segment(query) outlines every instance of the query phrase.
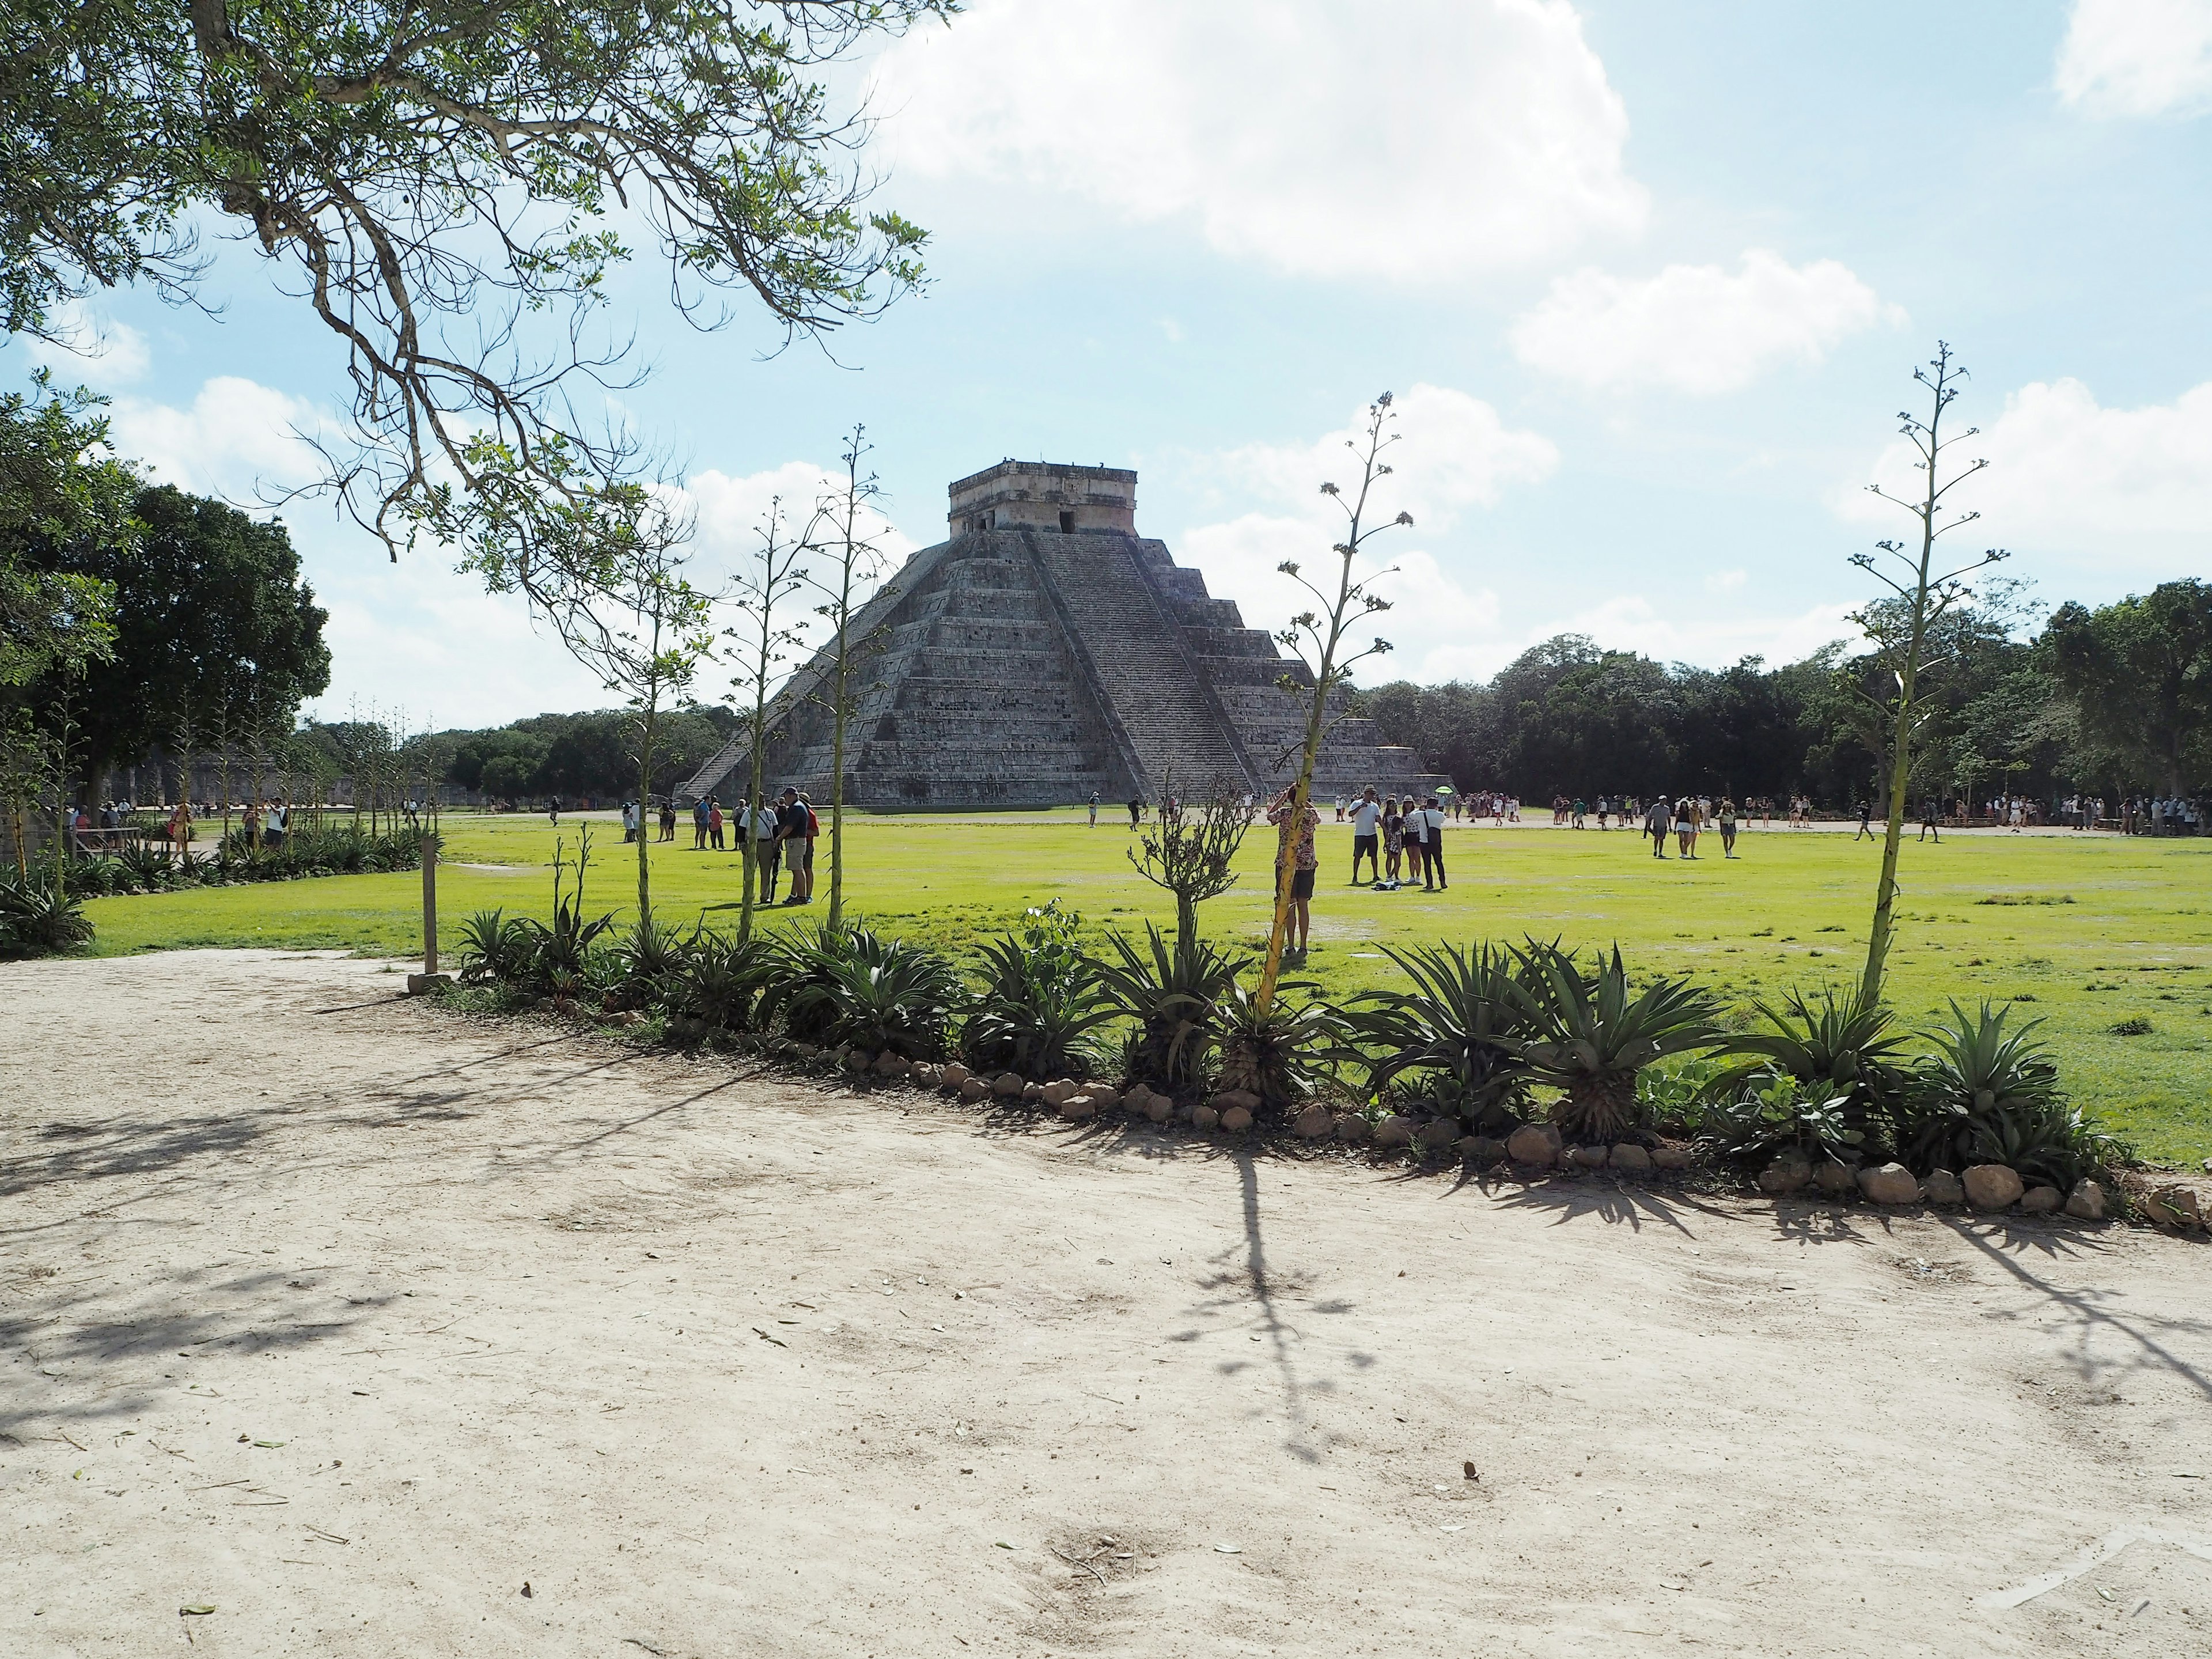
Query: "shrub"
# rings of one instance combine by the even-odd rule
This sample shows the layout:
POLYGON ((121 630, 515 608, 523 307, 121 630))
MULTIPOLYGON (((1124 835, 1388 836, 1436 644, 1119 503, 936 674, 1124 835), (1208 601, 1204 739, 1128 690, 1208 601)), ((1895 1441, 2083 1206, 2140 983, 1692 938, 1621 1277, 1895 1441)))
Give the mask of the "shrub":
POLYGON ((1973 1015, 1954 1000, 1951 1022, 1928 1033, 1935 1048, 1911 1081, 1900 1121, 1902 1151, 1915 1170, 1959 1169, 1975 1163, 2000 1163, 2063 1188, 2097 1170, 2127 1161, 2127 1149, 2118 1139, 2094 1126, 2063 1097, 2057 1066, 2046 1048, 2033 1038, 2039 1019, 2008 1030, 2010 1010, 1984 1002, 1973 1015))
POLYGON ((0 872, 0 956, 37 957, 59 954, 82 947, 94 938, 93 924, 82 912, 82 896, 65 887, 57 887, 51 875, 35 866, 29 873, 0 872))
POLYGON ((534 940, 529 926, 524 919, 506 917, 501 908, 473 913, 461 926, 459 959, 459 975, 464 982, 519 985, 529 978, 534 940))
POLYGON ((1061 910, 1056 899, 1026 914, 1020 938, 1010 933, 981 945, 979 955, 986 981, 964 1021, 960 1046, 963 1059, 979 1070, 1013 1072, 1035 1079, 1091 1076, 1098 1059, 1093 1032, 1116 1017, 1119 1008, 1106 989, 1100 965, 1080 951, 1074 940, 1080 917, 1061 910))
POLYGON ((1580 1142, 1610 1142, 1628 1134, 1637 1124, 1637 1075, 1644 1067, 1669 1054, 1726 1048, 1729 1041, 1718 1027, 1717 1006, 1708 994, 1681 981, 1660 981, 1632 997, 1617 946, 1593 975, 1584 975, 1572 952, 1541 945, 1527 952, 1524 987, 1530 1001, 1531 1034, 1507 1045, 1528 1065, 1532 1079, 1565 1091, 1553 1115, 1566 1139, 1580 1142))
POLYGON ((667 986, 667 1002, 672 1015, 712 1034, 730 1034, 747 1030, 756 1005, 778 961, 763 940, 702 931, 687 942, 681 965, 667 986))
POLYGON ((1115 960, 1099 963, 1103 984, 1121 1012, 1135 1024, 1122 1055, 1127 1078, 1172 1094, 1194 1091, 1204 1085, 1218 1029, 1217 1009, 1250 958, 1231 956, 1203 940, 1177 935, 1171 947, 1158 928, 1146 925, 1147 950, 1141 951, 1119 933, 1108 936, 1115 960))
POLYGON ((587 825, 573 865, 565 858, 563 847, 557 842, 554 872, 554 913, 550 923, 524 919, 532 940, 526 980, 531 988, 561 1000, 571 999, 585 988, 592 964, 591 959, 593 944, 614 927, 611 913, 586 921, 583 908, 591 837, 587 825), (572 867, 576 879, 573 893, 564 894, 565 878, 572 867))
POLYGON ((1790 1148, 1814 1158, 1842 1159, 1863 1146, 1866 1133, 1855 1122, 1849 1085, 1826 1079, 1807 1083, 1785 1070, 1740 1079, 1734 1094, 1707 1100, 1698 1137, 1699 1147, 1716 1157, 1750 1158, 1790 1148))
POLYGON ((1358 999, 1346 1019, 1352 1035, 1371 1052, 1370 1086, 1378 1093, 1407 1072, 1424 1073, 1420 1085, 1437 1100, 1477 1127, 1503 1117, 1521 1103, 1530 1079, 1528 1063, 1507 1044, 1530 1031, 1534 1006, 1517 980, 1522 961, 1509 951, 1484 943, 1472 953, 1454 946, 1400 953, 1385 946, 1384 952, 1415 984, 1412 992, 1376 991, 1358 999))
POLYGON ((950 961, 933 951, 882 938, 866 927, 833 928, 825 925, 814 933, 775 941, 774 969, 760 1004, 763 1021, 780 1020, 787 1034, 799 1040, 853 1046, 871 1054, 887 1049, 909 1059, 942 1059, 951 1017, 967 1000, 965 990, 950 961))
POLYGON ((1767 1028, 1733 1038, 1730 1048, 1757 1058, 1747 1064, 1719 1073, 1711 1085, 1712 1097, 1741 1103, 1746 1091, 1764 1089, 1777 1078, 1788 1077, 1800 1085, 1800 1097, 1809 1099, 1824 1086, 1850 1127, 1863 1139, 1872 1132, 1887 1130, 1902 1099, 1905 1085, 1902 1036, 1892 1032, 1892 1014, 1879 1004, 1867 1004, 1856 990, 1841 994, 1831 987, 1811 997, 1791 990, 1778 1008, 1762 1001, 1753 1004, 1767 1028))
POLYGON ((605 952, 604 974, 605 988, 613 1006, 628 1008, 651 1006, 671 1001, 697 936, 689 939, 667 933, 648 914, 635 921, 629 931, 605 952))
MULTIPOLYGON (((1265 1015, 1240 981, 1232 981, 1215 1008, 1220 1061, 1218 1082, 1220 1090, 1255 1094, 1269 1115, 1311 1094, 1348 1051, 1349 1032, 1340 1011, 1317 999, 1294 1005, 1280 996, 1265 1015)), ((1311 983, 1283 981, 1278 991, 1310 991, 1311 983)))

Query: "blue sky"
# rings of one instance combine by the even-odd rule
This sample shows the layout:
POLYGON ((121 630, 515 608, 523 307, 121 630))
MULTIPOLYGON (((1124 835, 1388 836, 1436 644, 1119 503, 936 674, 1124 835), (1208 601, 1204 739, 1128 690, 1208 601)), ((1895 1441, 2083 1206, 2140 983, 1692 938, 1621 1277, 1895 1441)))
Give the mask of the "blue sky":
MULTIPOLYGON (((1850 8, 1740 0, 1406 0, 1352 7, 1322 0, 975 1, 966 15, 853 67, 843 90, 871 97, 882 199, 930 228, 932 287, 872 325, 779 355, 751 319, 702 337, 666 312, 649 261, 617 294, 653 375, 623 406, 689 459, 704 574, 726 568, 771 492, 804 500, 854 420, 869 424, 898 546, 940 538, 947 482, 1009 454, 1137 467, 1140 524, 1267 627, 1295 609, 1272 567, 1329 545, 1318 483, 1340 473, 1338 441, 1373 392, 1396 392, 1402 434, 1393 500, 1419 520, 1392 542, 1389 676, 1482 676, 1557 630, 1694 663, 1795 657, 1850 630, 1842 616, 1867 592, 1847 556, 1905 524, 1860 489, 1898 476, 1893 414, 1915 400, 1909 371, 1948 337, 1974 373, 1961 414, 1984 430, 1969 503, 2045 599, 2104 600, 2212 567, 2212 329, 2207 329, 2212 0, 1863 0, 1850 8)), ((210 279, 219 320, 121 294, 88 308, 106 355, 57 365, 115 395, 118 443, 174 482, 237 497, 307 475, 289 426, 327 417, 340 397, 336 352, 249 248, 228 246, 210 279)), ((367 539, 305 502, 285 514, 333 618, 332 716, 358 701, 450 726, 607 701, 512 601, 486 597, 429 549, 395 569, 367 539)))

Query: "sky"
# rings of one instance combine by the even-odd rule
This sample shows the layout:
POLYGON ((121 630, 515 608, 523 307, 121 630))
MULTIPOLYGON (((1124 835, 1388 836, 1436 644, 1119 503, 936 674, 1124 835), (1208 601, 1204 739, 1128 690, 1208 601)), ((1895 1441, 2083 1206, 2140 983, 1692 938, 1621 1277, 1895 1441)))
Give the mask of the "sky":
MULTIPOLYGON (((947 483, 1009 456, 1136 468, 1139 526, 1270 629, 1300 608, 1273 567, 1324 556, 1340 532, 1319 485, 1351 480, 1344 443, 1375 394, 1392 391, 1399 437, 1381 500, 1416 521, 1373 541, 1393 652, 1364 678, 1480 678, 1556 632, 1695 665, 1791 660, 1852 631, 1845 615, 1872 592, 1849 557, 1913 525, 1865 485, 1910 486, 1897 412, 1923 404, 1911 373, 1947 339, 1972 374, 1954 416, 1982 430, 1957 453, 1990 464, 1958 494, 1984 517, 1959 539, 2004 549, 2044 602, 2104 602, 2212 568, 2211 0, 1877 0, 1842 7, 1741 0, 974 0, 949 28, 931 25, 840 72, 837 95, 871 111, 877 199, 928 228, 929 286, 872 323, 787 349, 757 316, 702 334, 667 309, 665 276, 645 257, 614 295, 649 379, 621 394, 620 415, 677 453, 699 513, 698 574, 711 584, 731 570, 771 495, 804 506, 854 422, 867 426, 895 554, 943 539, 947 483)), ((19 340, 0 349, 0 378, 43 362, 112 397, 114 446, 164 480, 240 501, 314 476, 298 433, 334 422, 344 393, 337 351, 251 246, 226 244, 207 280, 212 317, 131 293, 104 295, 73 316, 86 356, 19 340)), ((612 701, 523 610, 421 548, 398 563, 322 504, 298 500, 283 512, 329 621, 334 679, 315 712, 397 711, 410 727, 475 726, 612 701)))

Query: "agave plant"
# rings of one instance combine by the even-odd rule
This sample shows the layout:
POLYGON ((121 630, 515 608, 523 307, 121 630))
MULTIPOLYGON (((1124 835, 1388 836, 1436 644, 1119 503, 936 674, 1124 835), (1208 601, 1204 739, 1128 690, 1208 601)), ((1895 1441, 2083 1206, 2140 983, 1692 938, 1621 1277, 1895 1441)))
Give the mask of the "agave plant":
POLYGON ((1984 1002, 1971 1015, 1955 1000, 1950 1004, 1952 1020, 1928 1033, 1934 1048, 1905 1092, 1899 1117, 1900 1139, 1906 1159, 1917 1170, 1958 1169, 1976 1163, 2001 1163, 2063 1188, 2094 1170, 2125 1161, 2128 1150, 2116 1138, 2092 1125, 2063 1099, 2057 1066, 2047 1049, 2033 1038, 2039 1019, 2008 1030, 2012 1010, 1984 1002))
POLYGON ((849 1044, 870 1053, 888 1049, 908 1059, 935 1060, 944 1055, 950 1018, 967 1000, 965 990, 950 961, 933 951, 882 937, 864 927, 835 928, 825 926, 813 934, 775 941, 776 960, 760 1005, 762 1020, 780 1020, 787 1034, 804 1041, 849 1044))
POLYGON ((459 932, 459 969, 460 979, 468 983, 516 984, 529 977, 533 943, 532 931, 523 918, 505 916, 502 908, 476 912, 462 923, 459 932))
POLYGON ((1699 1147, 1718 1157, 1752 1158, 1790 1148, 1812 1159, 1840 1161, 1862 1147, 1865 1133, 1855 1125, 1850 1086, 1824 1079, 1807 1084, 1786 1071, 1758 1075, 1741 1084, 1735 1095, 1709 1102, 1698 1139, 1699 1147))
POLYGON ((82 914, 81 896, 35 871, 29 875, 0 874, 0 954, 33 957, 64 953, 88 943, 94 934, 92 922, 82 914))
POLYGON ((983 944, 979 953, 986 980, 963 1024, 960 1045, 963 1059, 979 1070, 1012 1072, 1036 1079, 1089 1077, 1098 1060, 1091 1033, 1118 1016, 1119 1007, 1106 989, 1099 964, 1079 953, 1038 951, 1030 941, 1008 934, 983 944))
POLYGON ((614 927, 611 913, 586 920, 583 908, 591 836, 586 826, 573 866, 556 842, 553 915, 550 923, 525 919, 531 935, 529 981, 541 992, 564 1001, 575 996, 586 982, 593 943, 614 927), (572 866, 576 878, 573 893, 564 893, 565 875, 572 866))
POLYGON ((1483 943, 1471 953, 1458 947, 1433 948, 1401 954, 1386 946, 1383 952, 1415 985, 1412 992, 1376 991, 1358 999, 1348 1018, 1352 1033, 1374 1054, 1370 1083, 1378 1091, 1407 1072, 1429 1073, 1434 1092, 1472 1123, 1510 1109, 1528 1087, 1528 1064, 1506 1043, 1528 1033, 1535 1010, 1517 979, 1522 960, 1510 951, 1483 943))
POLYGON ((770 945, 758 936, 742 937, 702 930, 688 941, 681 967, 668 989, 672 1012, 709 1030, 726 1033, 744 1030, 751 1020, 756 1004, 777 963, 770 945))
MULTIPOLYGON (((1216 1006, 1219 1060, 1218 1085, 1223 1091, 1242 1091, 1257 1096, 1270 1115, 1311 1094, 1337 1061, 1348 1053, 1346 1024, 1340 1011, 1316 998, 1296 1005, 1279 996, 1265 1012, 1240 981, 1233 981, 1216 1006)), ((1318 988, 1310 982, 1284 981, 1277 990, 1306 992, 1318 988)))
POLYGON ((156 889, 171 884, 179 876, 179 867, 168 848, 143 844, 125 846, 115 854, 115 863, 142 888, 156 889))
POLYGON ((1756 1089, 1779 1075, 1792 1079, 1806 1091, 1826 1085, 1852 1128, 1862 1133, 1887 1126, 1904 1094, 1903 1036, 1892 1031, 1892 1013, 1880 1004, 1869 1004, 1856 989, 1842 994, 1830 987, 1812 998, 1792 989, 1778 1007, 1760 1000, 1753 1004, 1767 1029, 1733 1038, 1732 1049, 1757 1058, 1717 1073, 1709 1085, 1708 1098, 1740 1100, 1747 1086, 1756 1089))
POLYGON ((1541 945, 1527 952, 1524 985, 1532 1018, 1530 1034, 1508 1040, 1504 1045, 1528 1066, 1532 1080, 1560 1087, 1565 1093, 1553 1114, 1565 1138, 1585 1144, 1618 1140, 1636 1125, 1638 1073, 1668 1054, 1724 1048, 1730 1042, 1717 1025, 1717 1007, 1709 994, 1683 981, 1661 981, 1632 995, 1617 945, 1595 975, 1584 975, 1571 952, 1541 945))
POLYGON ((1123 1056, 1128 1078, 1170 1093, 1188 1092, 1203 1085, 1218 1029, 1217 1010, 1250 959, 1227 954, 1201 939, 1177 935, 1172 946, 1158 928, 1147 924, 1145 951, 1118 933, 1108 936, 1115 960, 1099 963, 1102 981, 1121 1012, 1135 1027, 1123 1056))
POLYGON ((606 976, 611 1001, 618 1007, 635 1008, 670 1000, 696 940, 666 931, 648 914, 641 915, 606 953, 606 976))

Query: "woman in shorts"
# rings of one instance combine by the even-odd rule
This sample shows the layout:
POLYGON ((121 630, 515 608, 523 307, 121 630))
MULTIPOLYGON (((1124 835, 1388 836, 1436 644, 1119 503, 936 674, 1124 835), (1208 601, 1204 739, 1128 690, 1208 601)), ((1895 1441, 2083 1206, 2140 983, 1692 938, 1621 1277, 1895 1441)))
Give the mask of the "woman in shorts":
POLYGON ((1384 801, 1382 827, 1385 859, 1385 880, 1394 884, 1400 881, 1405 850, 1405 825, 1400 805, 1395 797, 1392 795, 1384 801))

